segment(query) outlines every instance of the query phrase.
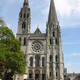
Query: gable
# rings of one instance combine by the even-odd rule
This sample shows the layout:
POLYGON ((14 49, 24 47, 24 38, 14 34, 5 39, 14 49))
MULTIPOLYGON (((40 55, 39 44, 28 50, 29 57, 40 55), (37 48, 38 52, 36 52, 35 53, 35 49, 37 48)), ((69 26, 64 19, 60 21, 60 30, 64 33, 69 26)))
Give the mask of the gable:
POLYGON ((39 28, 37 28, 35 32, 34 33, 34 34, 39 35, 41 34, 41 32, 39 28))

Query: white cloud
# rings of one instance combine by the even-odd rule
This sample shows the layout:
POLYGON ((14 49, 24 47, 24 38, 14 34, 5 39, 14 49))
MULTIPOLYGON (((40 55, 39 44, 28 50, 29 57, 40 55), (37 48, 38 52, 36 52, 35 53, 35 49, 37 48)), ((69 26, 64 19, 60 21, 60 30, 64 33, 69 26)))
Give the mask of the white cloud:
POLYGON ((55 0, 56 7, 57 11, 61 16, 66 16, 64 15, 69 16, 74 12, 79 12, 80 14, 80 0, 73 0, 75 1, 71 0, 55 0))
POLYGON ((76 57, 80 56, 80 53, 79 52, 75 52, 71 54, 73 55, 72 56, 76 57))
MULTIPOLYGON (((60 14, 62 16, 70 16, 73 12, 78 13, 76 12, 80 13, 80 0, 73 0, 75 1, 71 0, 54 0, 55 2, 56 9, 58 14, 60 14)), ((46 4, 44 4, 45 6, 43 10, 42 11, 43 15, 45 13, 47 15, 49 11, 48 12, 50 0, 44 0, 46 4)))
POLYGON ((56 0, 55 3, 56 3, 56 7, 57 11, 61 16, 66 15, 70 15, 71 11, 72 11, 72 7, 68 0, 56 0))
MULTIPOLYGON (((55 1, 56 11, 57 11, 58 19, 62 28, 75 28, 80 27, 79 24, 80 26, 80 17, 79 19, 80 13, 80 0, 53 0, 55 1)), ((43 5, 43 10, 41 7, 42 11, 42 16, 45 18, 46 22, 48 18, 49 8, 50 0, 44 0, 45 2, 44 6, 45 5, 44 7, 43 5)), ((41 6, 41 5, 40 4, 40 6, 41 6)))

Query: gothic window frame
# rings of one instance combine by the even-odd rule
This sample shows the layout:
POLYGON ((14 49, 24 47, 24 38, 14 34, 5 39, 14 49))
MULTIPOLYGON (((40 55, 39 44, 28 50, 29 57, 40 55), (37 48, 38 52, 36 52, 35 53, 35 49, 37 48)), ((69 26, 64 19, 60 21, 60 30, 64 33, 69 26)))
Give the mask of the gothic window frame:
POLYGON ((26 18, 26 13, 24 13, 24 18, 26 18))
POLYGON ((57 46, 58 44, 58 39, 56 37, 55 42, 57 46))
POLYGON ((42 57, 42 67, 45 67, 45 57, 42 57))
POLYGON ((33 71, 31 70, 27 71, 29 72, 29 79, 32 79, 33 77, 33 71))
POLYGON ((26 46, 26 37, 24 37, 24 40, 23 45, 26 46))
POLYGON ((49 58, 50 62, 53 62, 53 56, 51 54, 49 58))
POLYGON ((30 14, 28 12, 27 17, 28 19, 30 15, 30 14))
POLYGON ((40 55, 36 54, 38 55, 35 55, 35 65, 36 67, 40 67, 40 55))
POLYGON ((50 70, 49 74, 50 78, 52 76, 52 72, 50 70))
POLYGON ((55 32, 53 30, 53 37, 55 37, 55 32))
POLYGON ((22 30, 23 32, 26 28, 26 22, 23 22, 22 25, 22 30))
POLYGON ((56 80, 58 77, 58 72, 56 72, 56 80))
POLYGON ((45 80, 46 78, 46 74, 42 74, 42 80, 45 80))
POLYGON ((55 58, 56 64, 58 61, 58 55, 56 55, 55 58))
POLYGON ((20 36, 19 39, 20 43, 22 40, 22 38, 20 36))
POLYGON ((33 67, 33 57, 31 56, 29 60, 30 62, 30 67, 33 67))
POLYGON ((53 40, 54 39, 50 38, 50 45, 53 44, 53 40))

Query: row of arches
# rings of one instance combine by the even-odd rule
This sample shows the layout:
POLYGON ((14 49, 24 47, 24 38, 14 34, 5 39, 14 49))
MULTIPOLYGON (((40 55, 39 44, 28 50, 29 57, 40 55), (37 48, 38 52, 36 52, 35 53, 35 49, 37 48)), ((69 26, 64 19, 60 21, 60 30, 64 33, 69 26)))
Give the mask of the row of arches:
MULTIPOLYGON (((38 55, 36 55, 35 58, 35 63, 35 67, 40 67, 40 56, 38 55)), ((34 64, 33 60, 34 58, 32 57, 31 56, 29 60, 30 62, 30 67, 33 67, 33 62, 34 64)), ((42 58, 42 67, 45 67, 45 61, 46 63, 45 58, 46 57, 42 57, 41 60, 42 58)))
MULTIPOLYGON (((35 66, 38 67, 40 66, 40 55, 36 55, 35 58, 35 66)), ((32 57, 31 56, 29 60, 30 62, 30 66, 32 67, 34 62, 33 61, 34 58, 32 57)), ((42 67, 44 67, 46 62, 46 61, 45 57, 42 57, 42 67)), ((50 62, 53 62, 53 56, 51 54, 49 58, 50 62)), ((58 55, 56 55, 55 58, 56 64, 58 61, 58 55)))
MULTIPOLYGON (((53 62, 53 55, 50 55, 49 60, 51 62, 53 62)), ((58 59, 58 55, 56 55, 55 57, 55 61, 57 64, 59 57, 58 59)))
POLYGON ((22 37, 19 37, 19 40, 23 46, 26 46, 26 37, 23 38, 23 43, 22 41, 22 37))
POLYGON ((35 72, 34 72, 31 70, 29 70, 29 79, 32 80, 46 80, 46 74, 44 73, 40 74, 40 70, 35 70, 35 72))

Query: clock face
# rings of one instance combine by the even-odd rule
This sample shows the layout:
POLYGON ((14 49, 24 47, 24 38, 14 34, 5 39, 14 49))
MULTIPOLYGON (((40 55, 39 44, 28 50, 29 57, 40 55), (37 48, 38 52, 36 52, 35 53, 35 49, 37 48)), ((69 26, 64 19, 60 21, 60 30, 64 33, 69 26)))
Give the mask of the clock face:
POLYGON ((35 52, 40 52, 42 48, 42 44, 40 42, 36 41, 35 40, 32 44, 32 50, 35 52))

